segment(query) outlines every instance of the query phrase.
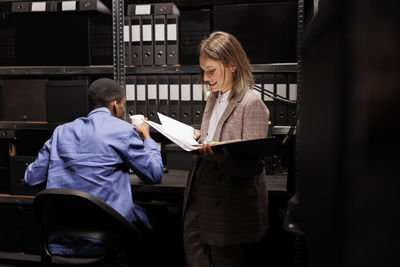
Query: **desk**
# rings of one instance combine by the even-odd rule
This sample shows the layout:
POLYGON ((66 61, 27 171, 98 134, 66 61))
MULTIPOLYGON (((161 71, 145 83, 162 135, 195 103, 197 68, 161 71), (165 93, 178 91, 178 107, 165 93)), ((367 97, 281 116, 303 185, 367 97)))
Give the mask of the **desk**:
POLYGON ((144 184, 136 175, 132 174, 130 176, 132 189, 132 193, 152 193, 183 194, 185 189, 187 176, 189 171, 183 170, 178 170, 170 169, 167 174, 165 172, 162 181, 160 184, 152 184, 154 185, 144 184))
MULTIPOLYGON (((178 170, 170 169, 168 173, 165 173, 161 183, 153 185, 145 184, 135 175, 133 174, 130 175, 132 190, 132 194, 139 193, 146 193, 155 194, 159 193, 166 194, 183 194, 185 189, 188 171, 184 170, 178 170)), ((283 173, 284 174, 267 175, 267 183, 268 191, 274 191, 285 192, 287 183, 287 174, 283 173)))

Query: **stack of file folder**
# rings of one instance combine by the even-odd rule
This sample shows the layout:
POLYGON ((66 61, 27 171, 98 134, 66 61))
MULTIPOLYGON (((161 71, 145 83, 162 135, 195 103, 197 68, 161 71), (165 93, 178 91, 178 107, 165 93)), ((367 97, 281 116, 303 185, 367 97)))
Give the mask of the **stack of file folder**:
POLYGON ((16 13, 21 12, 25 13, 26 12, 58 12, 81 11, 97 11, 108 14, 111 14, 111 11, 99 0, 76 0, 74 1, 69 0, 65 1, 17 1, 12 3, 11 8, 11 12, 16 13))
MULTIPOLYGON (((141 114, 158 123, 159 122, 157 112, 187 124, 200 125, 202 119, 205 103, 207 96, 202 87, 202 78, 201 74, 172 74, 168 75, 142 75, 126 76, 127 122, 130 115, 141 114)), ((261 88, 254 91, 263 101, 269 110, 271 126, 290 126, 296 124, 296 104, 292 104, 285 102, 276 100, 272 97, 277 94, 283 99, 295 102, 297 99, 297 88, 296 73, 278 73, 269 72, 265 73, 253 73, 255 85, 261 88)))
POLYGON ((201 79, 201 75, 197 74, 185 74, 181 75, 144 75, 126 76, 126 107, 127 121, 130 121, 128 116, 136 114, 141 114, 156 122, 159 122, 157 112, 187 124, 199 125, 201 123, 206 97, 202 90, 201 79))
POLYGON ((174 3, 159 3, 155 4, 140 5, 132 4, 127 6, 127 13, 124 19, 124 33, 125 55, 125 62, 127 66, 151 66, 174 65, 179 64, 179 11, 174 3))

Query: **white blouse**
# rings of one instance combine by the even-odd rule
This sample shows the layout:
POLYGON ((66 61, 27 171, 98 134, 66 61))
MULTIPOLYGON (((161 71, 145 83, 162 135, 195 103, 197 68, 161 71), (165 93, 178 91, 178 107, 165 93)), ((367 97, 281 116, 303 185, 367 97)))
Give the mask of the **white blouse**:
POLYGON ((205 139, 204 143, 209 143, 211 142, 214 135, 219 121, 227 106, 229 102, 229 98, 231 91, 232 90, 228 90, 228 91, 222 94, 219 91, 219 94, 215 104, 213 110, 210 120, 206 138, 205 139))

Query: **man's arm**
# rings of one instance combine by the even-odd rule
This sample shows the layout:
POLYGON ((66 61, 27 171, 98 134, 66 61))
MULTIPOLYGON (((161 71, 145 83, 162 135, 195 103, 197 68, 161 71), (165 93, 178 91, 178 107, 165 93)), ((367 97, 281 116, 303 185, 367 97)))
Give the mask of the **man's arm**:
POLYGON ((138 132, 137 133, 134 129, 128 141, 129 146, 126 151, 126 157, 129 166, 139 178, 148 184, 156 184, 160 183, 163 175, 163 166, 161 154, 158 148, 158 144, 154 140, 150 138, 150 127, 147 123, 143 123, 140 125, 135 126, 138 132), (139 136, 140 133, 143 136, 144 140, 143 142, 139 136))
POLYGON ((52 138, 47 141, 40 151, 36 160, 27 167, 24 178, 26 184, 30 186, 34 186, 42 183, 46 181, 47 179, 48 169, 49 165, 50 151, 52 140, 52 138))

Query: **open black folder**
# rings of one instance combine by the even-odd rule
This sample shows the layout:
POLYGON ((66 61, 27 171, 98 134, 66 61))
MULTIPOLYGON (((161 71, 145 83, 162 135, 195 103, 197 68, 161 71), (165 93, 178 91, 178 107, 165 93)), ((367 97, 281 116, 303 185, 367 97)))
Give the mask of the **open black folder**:
MULTIPOLYGON (((229 154, 251 157, 259 157, 272 155, 282 149, 284 146, 280 141, 273 137, 268 137, 259 139, 245 140, 241 139, 218 142, 211 142, 211 147, 213 151, 222 151, 223 148, 226 148, 229 154)), ((189 151, 197 151, 202 145, 193 139, 193 127, 185 124, 159 113, 158 114, 161 124, 146 120, 143 121, 151 126, 184 150, 189 151)))
POLYGON ((257 157, 270 156, 284 149, 284 145, 278 140, 274 137, 268 137, 266 138, 255 139, 247 140, 237 140, 227 141, 219 143, 212 143, 211 147, 213 151, 221 151, 224 147, 230 155, 237 155, 249 157, 257 157))

